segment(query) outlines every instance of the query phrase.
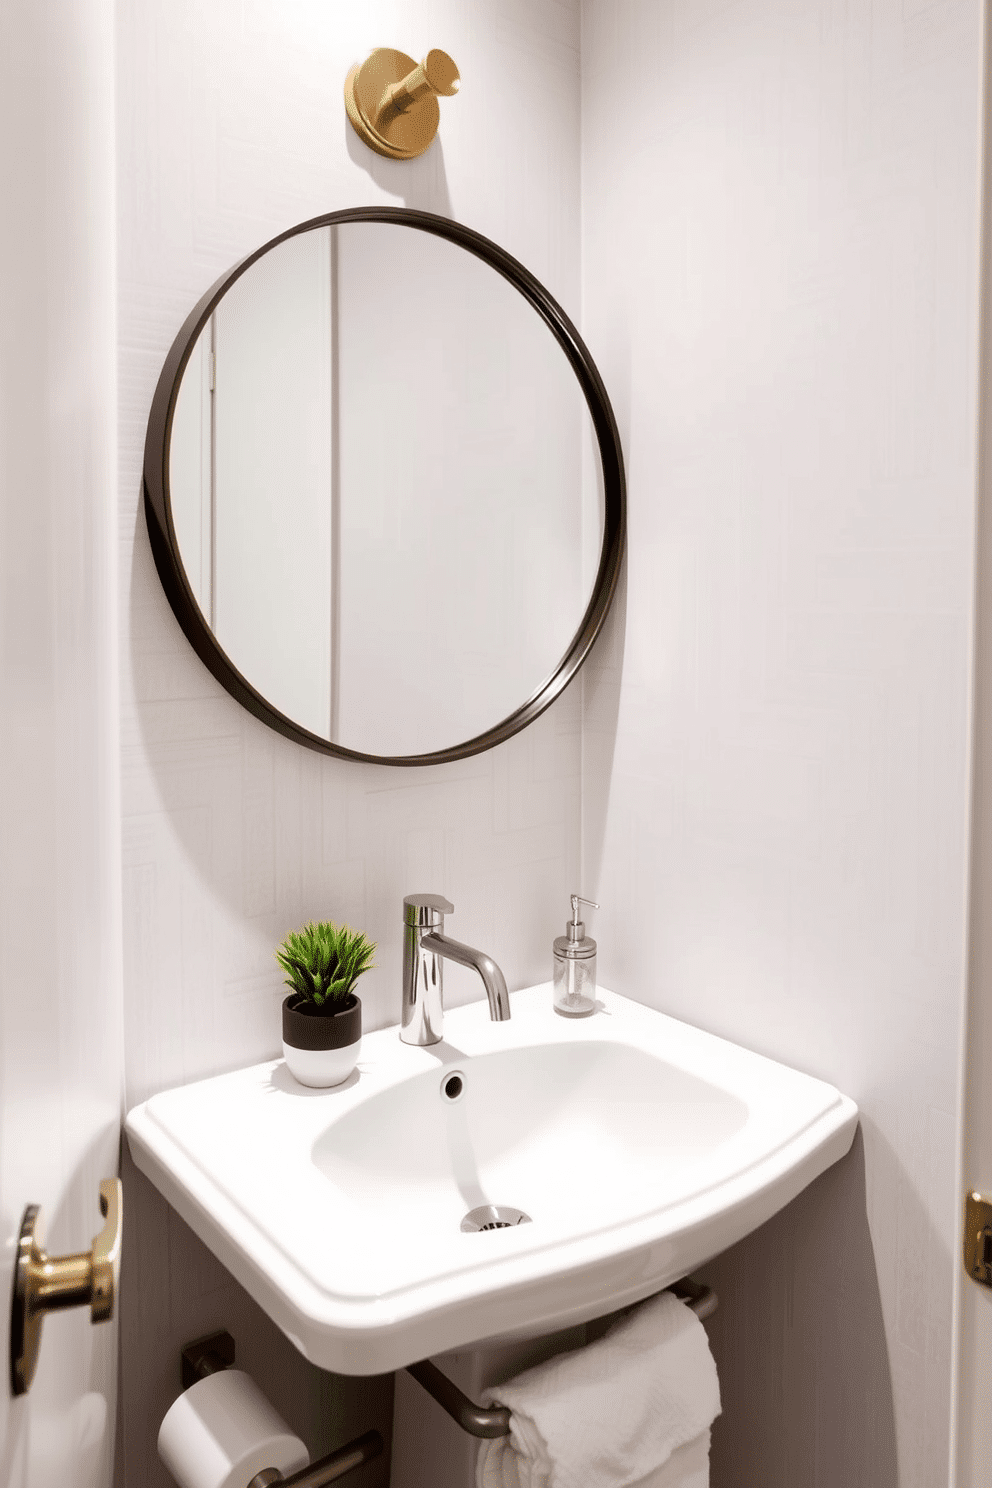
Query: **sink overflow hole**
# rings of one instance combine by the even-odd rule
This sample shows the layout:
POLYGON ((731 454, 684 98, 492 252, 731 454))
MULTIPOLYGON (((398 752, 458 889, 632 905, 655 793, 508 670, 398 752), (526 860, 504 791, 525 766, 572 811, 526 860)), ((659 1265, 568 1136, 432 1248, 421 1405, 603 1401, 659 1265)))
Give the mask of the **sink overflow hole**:
POLYGON ((464 1092, 464 1076, 461 1071, 454 1071, 446 1074, 441 1083, 441 1093, 448 1101, 453 1102, 458 1100, 464 1092))
POLYGON ((461 1221, 461 1232, 474 1233, 510 1227, 532 1222, 530 1217, 525 1212, 511 1206, 484 1204, 469 1211, 461 1221))

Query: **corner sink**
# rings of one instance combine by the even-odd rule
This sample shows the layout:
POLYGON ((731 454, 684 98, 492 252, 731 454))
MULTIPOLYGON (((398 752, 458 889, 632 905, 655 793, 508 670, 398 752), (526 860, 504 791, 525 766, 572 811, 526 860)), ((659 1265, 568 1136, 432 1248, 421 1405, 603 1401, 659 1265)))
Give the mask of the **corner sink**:
POLYGON ((832 1087, 601 989, 599 1012, 574 1021, 554 1014, 549 985, 511 994, 512 1020, 493 1024, 483 1003, 447 1012, 445 1041, 429 1050, 402 1045, 394 1028, 366 1035, 358 1070, 344 1085, 324 1092, 298 1086, 279 1060, 162 1093, 130 1112, 125 1128, 134 1161, 308 1359, 323 1368, 354 1376, 378 1373, 495 1336, 550 1331, 612 1311, 661 1290, 761 1224, 849 1149, 858 1109, 832 1087), (461 1222, 475 1209, 498 1226, 466 1233, 461 1222))

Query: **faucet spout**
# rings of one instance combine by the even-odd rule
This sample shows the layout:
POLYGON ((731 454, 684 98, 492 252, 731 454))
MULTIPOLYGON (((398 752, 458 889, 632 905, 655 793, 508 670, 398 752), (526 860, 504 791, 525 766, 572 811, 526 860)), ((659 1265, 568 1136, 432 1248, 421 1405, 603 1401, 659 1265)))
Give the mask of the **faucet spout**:
POLYGON ((491 957, 480 951, 433 931, 423 936, 420 943, 423 949, 477 971, 486 989, 491 1021, 505 1021, 511 1018, 508 991, 503 973, 491 957))
POLYGON ((451 903, 436 893, 406 895, 404 902, 403 992, 400 1037, 403 1042, 422 1047, 437 1043, 442 1038, 443 1016, 442 970, 444 958, 474 969, 480 976, 486 989, 491 1020, 506 1021, 511 1017, 507 987, 502 971, 489 955, 444 935, 444 914, 454 912, 451 903))

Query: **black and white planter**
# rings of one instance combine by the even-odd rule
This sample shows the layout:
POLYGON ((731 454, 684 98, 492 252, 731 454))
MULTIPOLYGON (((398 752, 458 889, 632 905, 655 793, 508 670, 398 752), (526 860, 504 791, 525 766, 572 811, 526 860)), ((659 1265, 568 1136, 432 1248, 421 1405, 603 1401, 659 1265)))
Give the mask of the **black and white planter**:
POLYGON ((316 1007, 295 993, 284 999, 282 1007, 283 1051, 287 1066, 297 1082, 312 1087, 332 1087, 348 1079, 358 1060, 362 1035, 361 1002, 354 993, 342 1009, 331 1012, 316 1007))

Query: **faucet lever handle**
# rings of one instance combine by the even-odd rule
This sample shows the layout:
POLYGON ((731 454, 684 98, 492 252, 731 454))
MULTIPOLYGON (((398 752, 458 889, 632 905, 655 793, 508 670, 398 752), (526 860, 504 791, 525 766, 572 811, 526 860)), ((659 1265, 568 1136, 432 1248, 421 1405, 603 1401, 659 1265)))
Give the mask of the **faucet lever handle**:
POLYGON ((414 893, 404 897, 404 923, 409 926, 416 926, 438 928, 442 925, 444 914, 454 912, 454 905, 441 895, 430 893, 414 893))

